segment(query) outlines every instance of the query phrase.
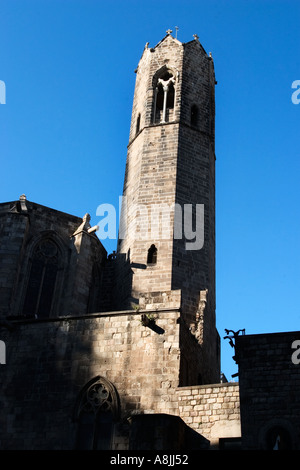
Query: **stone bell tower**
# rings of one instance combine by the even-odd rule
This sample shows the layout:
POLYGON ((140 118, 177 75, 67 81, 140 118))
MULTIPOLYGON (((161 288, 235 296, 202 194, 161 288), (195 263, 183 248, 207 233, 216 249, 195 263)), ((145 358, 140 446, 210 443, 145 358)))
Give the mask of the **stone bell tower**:
POLYGON ((123 192, 122 211, 117 252, 118 262, 117 277, 118 309, 125 309, 134 304, 141 308, 174 306, 174 299, 180 302, 181 320, 201 345, 204 362, 209 360, 212 369, 219 370, 219 337, 215 327, 215 118, 215 100, 214 95, 215 77, 212 57, 205 52, 196 34, 191 42, 183 43, 173 37, 170 31, 154 48, 146 44, 137 68, 123 192))

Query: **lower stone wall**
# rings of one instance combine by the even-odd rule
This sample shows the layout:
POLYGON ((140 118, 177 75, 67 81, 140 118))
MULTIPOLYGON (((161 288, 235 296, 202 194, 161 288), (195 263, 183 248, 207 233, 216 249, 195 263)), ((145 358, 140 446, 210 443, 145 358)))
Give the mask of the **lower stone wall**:
MULTIPOLYGON (((127 449, 136 444, 136 428, 131 428, 128 419, 138 420, 137 415, 145 416, 144 421, 152 425, 156 418, 150 419, 147 415, 167 415, 166 421, 178 423, 177 447, 183 448, 186 444, 198 449, 205 444, 212 446, 221 438, 239 437, 239 384, 227 383, 223 384, 179 387, 180 353, 180 338, 179 310, 175 308, 144 312, 130 311, 93 314, 80 317, 64 317, 44 320, 16 321, 0 329, 1 339, 6 347, 6 363, 0 367, 1 390, 0 397, 0 449, 28 450, 57 449, 65 450, 74 449, 77 431, 76 404, 82 391, 90 381, 100 376, 116 388, 119 398, 119 417, 114 433, 112 448, 118 450, 127 449), (154 316, 154 323, 146 327, 140 320, 147 314, 154 316)), ((172 440, 173 430, 170 424, 171 435, 168 441, 172 440)))
MULTIPOLYGON (((6 363, 0 367, 1 390, 0 395, 0 449, 70 449, 74 447, 76 424, 73 420, 73 414, 77 398, 83 387, 92 379, 101 375, 116 387, 120 400, 120 418, 122 422, 135 413, 160 413, 177 414, 177 402, 175 391, 178 384, 180 355, 179 346, 179 337, 178 310, 162 310, 154 313, 155 321, 151 328, 141 324, 141 313, 132 311, 114 312, 107 314, 92 314, 80 317, 68 317, 43 320, 13 321, 10 328, 1 328, 1 339, 6 347, 6 363)), ((118 441, 121 446, 122 437, 118 441)))
POLYGON ((194 430, 210 441, 211 448, 219 445, 219 439, 241 438, 240 417, 239 384, 230 382, 225 383, 201 386, 183 387, 177 388, 176 393, 178 397, 179 415, 185 422, 189 426, 194 430))
POLYGON ((199 434, 194 431, 178 416, 166 414, 156 414, 132 416, 130 419, 130 439, 129 450, 159 450, 163 451, 170 450, 174 451, 201 450, 207 450, 209 447, 209 441, 204 438, 199 434))
POLYGON ((252 335, 243 335, 237 336, 235 346, 235 356, 238 363, 240 389, 242 438, 243 450, 300 450, 300 397, 299 393, 300 379, 300 364, 299 357, 300 331, 293 331, 252 335))

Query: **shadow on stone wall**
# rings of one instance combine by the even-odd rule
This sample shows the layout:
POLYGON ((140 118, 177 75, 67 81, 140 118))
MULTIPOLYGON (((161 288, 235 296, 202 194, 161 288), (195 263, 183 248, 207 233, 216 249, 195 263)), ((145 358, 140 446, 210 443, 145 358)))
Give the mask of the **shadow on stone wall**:
POLYGON ((188 450, 204 450, 209 448, 210 442, 205 438, 187 426, 181 418, 177 416, 165 414, 141 414, 139 415, 134 415, 129 419, 130 423, 130 436, 129 450, 168 450, 172 451, 177 450, 181 451, 188 450))

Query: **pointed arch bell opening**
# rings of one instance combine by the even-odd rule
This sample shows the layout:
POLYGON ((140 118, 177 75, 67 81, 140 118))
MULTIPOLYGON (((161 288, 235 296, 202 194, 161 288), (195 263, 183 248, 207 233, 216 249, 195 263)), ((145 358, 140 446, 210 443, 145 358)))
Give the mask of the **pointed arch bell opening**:
POLYGON ((164 66, 158 71, 156 73, 153 78, 154 98, 153 105, 153 123, 165 123, 174 120, 175 91, 176 79, 176 75, 174 71, 164 66))

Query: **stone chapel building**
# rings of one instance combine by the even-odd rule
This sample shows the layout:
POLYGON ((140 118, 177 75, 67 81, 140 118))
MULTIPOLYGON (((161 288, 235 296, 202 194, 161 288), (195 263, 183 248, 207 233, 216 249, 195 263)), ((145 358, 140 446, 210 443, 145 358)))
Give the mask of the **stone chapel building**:
POLYGON ((146 44, 137 68, 124 183, 121 228, 116 253, 108 255, 96 234, 96 228, 91 226, 88 213, 82 219, 32 202, 23 195, 17 200, 0 204, 0 338, 5 346, 5 359, 0 366, 1 387, 0 398, 0 449, 42 449, 183 450, 221 448, 229 443, 239 445, 241 439, 239 384, 220 381, 220 338, 216 329, 215 274, 215 78, 213 58, 204 50, 196 34, 191 42, 182 43, 169 32, 154 48, 146 44), (147 216, 154 207, 163 217, 149 220, 147 216), (167 220, 164 233, 156 227, 167 220))

